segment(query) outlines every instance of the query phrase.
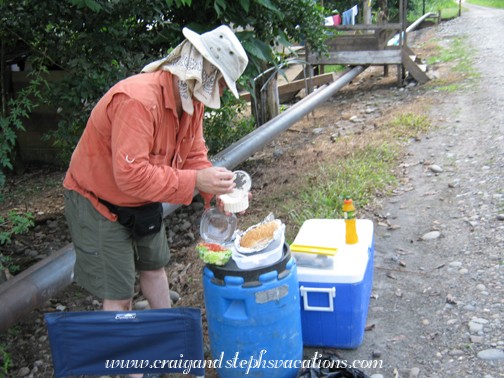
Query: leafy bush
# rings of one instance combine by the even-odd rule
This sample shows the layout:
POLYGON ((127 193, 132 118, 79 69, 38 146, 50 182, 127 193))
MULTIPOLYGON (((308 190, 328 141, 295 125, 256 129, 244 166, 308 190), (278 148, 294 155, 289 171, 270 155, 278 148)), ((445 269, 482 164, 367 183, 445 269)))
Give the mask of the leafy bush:
MULTIPOLYGON (((30 213, 20 213, 12 210, 7 213, 7 220, 0 216, 0 225, 3 229, 0 233, 0 245, 3 245, 7 243, 11 243, 11 236, 27 232, 29 228, 34 226, 33 220, 34 216, 30 213)), ((14 275, 19 270, 19 266, 12 264, 13 260, 8 256, 3 256, 0 252, 0 278, 5 278, 4 269, 14 275)), ((0 375, 2 370, 0 366, 0 375)))
POLYGON ((210 155, 216 154, 254 130, 255 122, 252 117, 246 115, 247 105, 245 101, 235 98, 230 92, 226 90, 221 98, 221 109, 206 109, 204 124, 204 131, 206 143, 210 155))
MULTIPOLYGON (((56 145, 63 149, 60 157, 63 162, 68 162, 95 104, 113 84, 139 71, 144 65, 163 56, 183 39, 181 28, 187 26, 198 33, 202 33, 222 24, 230 24, 245 29, 237 34, 249 56, 248 77, 253 78, 261 71, 259 62, 264 61, 275 66, 281 58, 272 54, 278 44, 289 46, 292 41, 299 42, 304 39, 312 44, 314 50, 323 49, 326 36, 320 27, 323 19, 322 8, 313 0, 244 0, 239 2, 227 0, 154 0, 147 2, 139 0, 110 1, 104 0, 71 0, 63 2, 47 0, 25 0, 18 2, 0 0, 0 13, 2 17, 2 29, 0 33, 2 44, 9 46, 8 53, 15 51, 18 43, 22 41, 22 48, 30 50, 29 55, 46 57, 52 70, 64 70, 69 76, 62 82, 50 82, 50 89, 44 99, 46 105, 57 107, 60 118, 57 129, 45 138, 55 137, 56 145)), ((225 109, 216 116, 226 122, 232 120, 233 124, 223 128, 217 126, 218 135, 212 136, 207 132, 210 141, 222 145, 248 126, 248 121, 233 119, 231 110, 225 109)), ((210 150, 220 149, 213 145, 210 150)), ((238 105, 238 113, 243 112, 238 105)))
POLYGON ((11 236, 14 235, 21 234, 28 231, 29 228, 34 226, 33 220, 34 216, 30 213, 19 213, 13 210, 12 210, 7 213, 7 217, 6 221, 1 215, 0 218, 0 225, 8 225, 10 229, 9 231, 4 231, 0 232, 0 244, 11 243, 11 236))
MULTIPOLYGON (((9 99, 7 103, 8 106, 4 107, 0 119, 0 161, 1 165, 0 176, 0 187, 4 187, 6 178, 4 170, 7 168, 12 171, 13 168, 11 161, 12 153, 14 150, 16 142, 16 135, 15 131, 19 129, 25 131, 22 121, 23 118, 28 118, 32 108, 38 106, 37 101, 41 99, 40 87, 48 84, 42 77, 42 73, 48 73, 46 68, 42 63, 36 72, 34 70, 30 76, 30 82, 28 86, 19 92, 18 97, 9 99)), ((0 191, 0 202, 4 201, 3 195, 0 191)), ((7 96, 2 96, 5 102, 7 96)))
POLYGON ((5 351, 5 350, 7 346, 8 345, 4 344, 0 346, 0 378, 9 377, 9 368, 13 366, 13 362, 12 359, 11 354, 5 351))

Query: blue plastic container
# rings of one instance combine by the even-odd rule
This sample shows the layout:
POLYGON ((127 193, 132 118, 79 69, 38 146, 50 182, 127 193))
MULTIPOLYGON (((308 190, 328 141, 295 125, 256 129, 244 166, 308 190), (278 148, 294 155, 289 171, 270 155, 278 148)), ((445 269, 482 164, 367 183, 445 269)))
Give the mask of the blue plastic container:
POLYGON ((270 266, 252 270, 239 270, 231 259, 224 267, 207 265, 203 273, 203 283, 207 320, 211 351, 220 378, 254 377, 283 378, 295 378, 298 374, 302 363, 303 351, 300 310, 300 299, 296 265, 290 254, 289 246, 285 244, 283 257, 280 261, 270 266))
POLYGON ((293 256, 297 259, 301 300, 301 312, 303 341, 305 346, 350 349, 358 348, 363 340, 373 279, 374 241, 373 233, 374 228, 371 220, 357 219, 356 224, 359 240, 357 244, 350 245, 345 243, 345 225, 344 220, 334 219, 313 219, 305 222, 301 228, 293 244, 313 247, 338 248, 335 256, 319 256, 310 254, 294 252, 293 256))

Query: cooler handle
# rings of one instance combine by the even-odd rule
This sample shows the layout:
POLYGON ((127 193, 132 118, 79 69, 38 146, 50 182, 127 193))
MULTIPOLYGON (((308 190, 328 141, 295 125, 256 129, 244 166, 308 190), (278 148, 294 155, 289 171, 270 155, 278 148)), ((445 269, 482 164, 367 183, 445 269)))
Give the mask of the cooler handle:
POLYGON ((303 298, 303 302, 305 311, 319 311, 332 312, 334 311, 334 307, 332 298, 335 298, 336 292, 335 287, 327 288, 307 288, 301 285, 300 289, 300 293, 303 298), (329 307, 325 307, 311 306, 308 305, 308 292, 321 292, 329 294, 329 307))

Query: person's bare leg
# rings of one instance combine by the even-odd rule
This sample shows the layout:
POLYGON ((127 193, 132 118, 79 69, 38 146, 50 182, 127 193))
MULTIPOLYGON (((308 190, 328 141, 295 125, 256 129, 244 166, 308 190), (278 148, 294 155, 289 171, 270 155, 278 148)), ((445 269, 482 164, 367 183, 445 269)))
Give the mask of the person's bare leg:
POLYGON ((103 311, 130 311, 132 307, 131 306, 131 297, 130 299, 122 300, 112 300, 104 299, 103 302, 103 311))
POLYGON ((151 309, 171 308, 171 302, 167 276, 164 268, 152 271, 140 271, 140 284, 142 292, 149 302, 151 309))
MULTIPOLYGON (((151 308, 170 308, 171 306, 170 296, 167 277, 164 268, 153 271, 140 271, 140 284, 142 292, 149 302, 151 308)), ((103 311, 131 311, 131 299, 125 300, 103 300, 103 311)), ((144 374, 130 374, 129 377, 134 378, 142 378, 144 374)))

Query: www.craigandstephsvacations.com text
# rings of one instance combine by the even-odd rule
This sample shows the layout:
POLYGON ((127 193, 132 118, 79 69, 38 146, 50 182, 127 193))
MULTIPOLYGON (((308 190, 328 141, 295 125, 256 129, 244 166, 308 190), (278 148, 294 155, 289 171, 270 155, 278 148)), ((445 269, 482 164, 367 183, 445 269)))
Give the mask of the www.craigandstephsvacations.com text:
POLYGON ((257 358, 253 356, 242 358, 237 351, 232 359, 224 360, 224 352, 221 353, 220 358, 213 360, 189 360, 183 359, 183 354, 180 355, 180 359, 174 360, 106 360, 105 364, 105 368, 121 369, 161 369, 166 368, 183 370, 183 374, 189 374, 192 368, 213 368, 246 369, 246 375, 253 369, 259 369, 300 368, 298 369, 315 368, 381 368, 383 360, 356 360, 352 361, 342 360, 329 361, 331 360, 316 361, 320 356, 317 351, 312 358, 308 360, 269 360, 265 358, 266 350, 262 350, 260 354, 257 358))

